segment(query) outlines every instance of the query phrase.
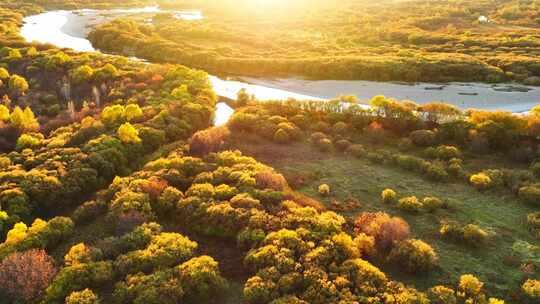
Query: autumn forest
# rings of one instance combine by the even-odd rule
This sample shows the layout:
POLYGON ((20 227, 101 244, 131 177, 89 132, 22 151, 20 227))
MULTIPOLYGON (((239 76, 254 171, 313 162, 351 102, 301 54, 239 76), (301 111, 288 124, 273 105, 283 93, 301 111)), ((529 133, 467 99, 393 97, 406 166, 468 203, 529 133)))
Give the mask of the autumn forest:
POLYGON ((385 0, 381 1, 265 0, 5 0, 0 3, 0 304, 206 304, 540 304, 540 0, 385 0), (354 85, 359 90, 375 84, 385 89, 365 100, 344 89, 354 85), (527 106, 527 111, 504 110, 483 100, 503 96, 512 105, 527 106), (467 99, 477 106, 466 108, 444 102, 445 98, 467 99), (408 99, 410 90, 425 95, 429 102, 408 99), (332 88, 333 99, 321 92, 332 88), (461 90, 452 96, 452 85, 461 90))

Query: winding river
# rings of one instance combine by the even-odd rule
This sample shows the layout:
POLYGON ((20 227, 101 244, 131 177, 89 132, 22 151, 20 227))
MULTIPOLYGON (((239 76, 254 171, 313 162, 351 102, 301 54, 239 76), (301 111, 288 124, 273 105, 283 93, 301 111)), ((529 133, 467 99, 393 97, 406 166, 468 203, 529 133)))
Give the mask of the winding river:
MULTIPOLYGON (((421 103, 440 101, 455 105, 462 109, 473 108, 492 110, 499 109, 518 113, 528 111, 531 107, 540 104, 540 87, 534 87, 521 85, 517 87, 506 84, 493 85, 478 83, 460 83, 438 84, 423 83, 407 84, 367 81, 307 80, 297 78, 277 79, 265 79, 245 77, 238 77, 240 81, 224 79, 210 75, 210 80, 218 96, 234 99, 238 91, 243 88, 249 93, 262 100, 295 98, 301 100, 309 99, 323 101, 341 95, 356 95, 361 102, 365 103, 378 94, 401 100, 411 100, 421 103)), ((36 15, 26 17, 20 34, 29 42, 49 43, 61 48, 69 48, 83 52, 92 52, 97 51, 86 37, 93 26, 121 16, 140 14, 149 14, 146 22, 151 23, 152 14, 165 11, 157 6, 130 9, 93 10, 87 9, 72 11, 51 11, 36 15)), ((216 117, 216 125, 225 124, 234 111, 224 103, 220 103, 217 108, 216 117)), ((169 11, 175 18, 195 21, 203 18, 201 11, 169 11)))

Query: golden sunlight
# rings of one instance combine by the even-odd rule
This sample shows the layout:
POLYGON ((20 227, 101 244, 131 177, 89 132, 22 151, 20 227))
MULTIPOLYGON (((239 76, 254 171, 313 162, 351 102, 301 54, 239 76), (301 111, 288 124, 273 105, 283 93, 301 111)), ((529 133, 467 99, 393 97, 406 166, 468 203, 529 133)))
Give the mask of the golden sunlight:
POLYGON ((540 0, 0 0, 0 304, 196 303, 201 304, 323 304, 347 303, 484 304, 540 304, 540 0))

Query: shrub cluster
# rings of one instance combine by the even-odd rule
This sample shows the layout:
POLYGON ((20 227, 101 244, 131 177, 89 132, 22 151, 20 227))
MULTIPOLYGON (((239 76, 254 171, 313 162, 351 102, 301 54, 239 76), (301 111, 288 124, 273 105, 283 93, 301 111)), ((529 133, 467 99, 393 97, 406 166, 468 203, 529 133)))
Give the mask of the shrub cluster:
POLYGON ((444 181, 448 179, 448 173, 442 164, 438 162, 430 162, 418 157, 407 155, 398 154, 393 156, 392 160, 394 164, 403 169, 408 171, 412 171, 417 172, 424 175, 429 179, 435 181, 444 181))
POLYGON ((420 240, 414 239, 410 239, 402 242, 392 249, 388 257, 391 262, 395 263, 410 273, 421 273, 430 271, 438 265, 438 257, 433 248, 428 244, 420 240))
POLYGON ((318 191, 321 196, 328 196, 330 193, 330 186, 326 184, 322 184, 318 186, 318 191))
POLYGON ((44 299, 44 303, 55 303, 63 300, 72 294, 72 292, 82 290, 86 288, 98 288, 112 282, 114 277, 114 272, 112 263, 109 261, 99 261, 101 262, 79 264, 62 268, 54 278, 50 285, 46 288, 44 299))
POLYGON ((250 106, 236 112, 230 119, 228 123, 229 128, 233 131, 240 132, 251 132, 262 136, 277 143, 284 144, 299 140, 303 135, 301 130, 294 122, 283 116, 277 115, 272 115, 271 111, 255 106, 250 106))
POLYGON ((397 194, 394 190, 390 189, 384 189, 381 193, 381 200, 385 203, 389 204, 390 203, 395 203, 395 202, 397 198, 397 194))
POLYGON ((186 261, 194 255, 194 250, 198 247, 196 243, 177 233, 162 233, 153 236, 146 248, 139 250, 131 251, 118 257, 114 265, 117 272, 124 274, 130 274, 140 272, 148 273, 157 268, 170 267, 177 265, 186 261))
POLYGON ((429 147, 425 149, 423 153, 427 158, 438 159, 445 161, 448 161, 455 158, 458 159, 461 157, 461 153, 458 147, 445 145, 441 145, 437 147, 429 147))
POLYGON ((460 278, 456 288, 438 285, 433 287, 428 290, 428 297, 431 303, 435 304, 470 303, 495 304, 504 304, 504 301, 496 298, 487 298, 487 297, 483 289, 484 283, 473 275, 469 274, 460 275, 460 278))
POLYGON ((422 211, 433 212, 441 208, 446 208, 446 204, 440 199, 436 197, 424 197, 421 201, 415 196, 404 197, 399 200, 396 192, 391 189, 384 189, 381 194, 381 200, 385 203, 396 203, 396 207, 401 210, 407 212, 414 213, 418 213, 422 211))
POLYGON ((523 291, 526 296, 531 302, 536 301, 540 298, 540 280, 528 279, 523 283, 522 288, 523 291))
POLYGON ((400 209, 407 212, 416 213, 420 212, 420 211, 423 207, 423 203, 419 201, 417 197, 413 196, 410 197, 406 197, 399 200, 397 206, 400 209))
POLYGON ((230 134, 230 131, 225 127, 215 127, 196 132, 189 140, 190 149, 190 153, 196 155, 205 155, 212 152, 218 152, 223 145, 225 141, 230 134))
POLYGON ((100 260, 102 255, 101 251, 97 248, 91 247, 83 243, 79 243, 71 247, 67 254, 64 257, 64 264, 67 266, 73 266, 79 264, 94 262, 100 260))
POLYGON ((65 304, 99 304, 100 302, 98 298, 93 291, 87 288, 81 291, 75 291, 70 294, 65 300, 65 304))
POLYGON ((44 249, 52 249, 71 236, 73 232, 74 225, 71 219, 63 217, 55 217, 47 222, 37 218, 29 228, 23 223, 17 223, 7 234, 6 240, 0 244, 0 259, 5 257, 13 252, 39 248, 44 249))
POLYGON ((529 213, 527 216, 527 225, 529 230, 535 237, 540 239, 540 212, 532 212, 534 213, 529 213))
POLYGON ((208 256, 200 256, 189 260, 174 267, 164 270, 160 270, 148 275, 140 273, 127 276, 126 280, 116 284, 113 297, 118 303, 168 303, 172 304, 181 302, 194 303, 205 303, 219 295, 224 291, 227 286, 227 282, 220 275, 218 264, 214 259, 208 256))
POLYGON ((458 223, 454 222, 442 222, 439 232, 443 237, 457 241, 462 242, 470 246, 477 247, 483 246, 487 241, 490 235, 490 234, 483 229, 477 225, 473 224, 462 225, 458 223))
POLYGON ((411 140, 415 145, 423 147, 430 146, 434 145, 436 141, 436 133, 430 130, 417 130, 410 133, 409 137, 411 140))
POLYGON ((531 185, 529 186, 525 186, 520 188, 518 194, 519 198, 526 203, 533 205, 540 205, 540 187, 539 187, 535 185, 531 185))
POLYGON ((486 170, 482 172, 475 174, 471 175, 469 180, 472 185, 480 191, 489 189, 495 187, 502 186, 505 181, 505 175, 503 171, 494 169, 486 170))
POLYGON ((355 229, 356 233, 363 233, 374 238, 377 248, 382 251, 385 252, 389 251, 394 245, 408 238, 410 234, 410 228, 406 221, 398 217, 392 217, 385 213, 380 212, 376 213, 372 213, 364 212, 357 217, 355 221, 355 229))

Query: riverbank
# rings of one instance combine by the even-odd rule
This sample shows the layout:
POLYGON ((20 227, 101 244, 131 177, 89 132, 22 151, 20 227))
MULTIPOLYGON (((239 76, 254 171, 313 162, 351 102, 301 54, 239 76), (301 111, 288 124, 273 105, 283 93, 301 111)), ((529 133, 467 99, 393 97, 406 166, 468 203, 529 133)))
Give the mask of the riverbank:
POLYGON ((540 88, 521 85, 517 86, 523 91, 512 91, 506 87, 514 84, 500 84, 494 85, 478 83, 456 83, 440 84, 426 83, 402 84, 385 82, 320 80, 316 81, 290 78, 286 79, 274 79, 270 80, 248 77, 243 77, 239 79, 254 85, 295 92, 302 95, 314 96, 320 99, 330 99, 340 95, 355 95, 361 103, 368 103, 373 96, 380 95, 400 100, 411 100, 420 104, 437 101, 454 105, 462 109, 475 108, 490 110, 504 110, 519 113, 527 111, 532 107, 540 103, 540 88))
MULTIPOLYGON (((420 104, 435 101, 439 101, 451 104, 463 109, 474 108, 489 110, 503 110, 519 113, 525 112, 540 102, 540 87, 535 87, 519 85, 522 90, 511 92, 499 89, 512 84, 502 84, 494 85, 479 83, 451 83, 442 85, 434 83, 419 83, 415 84, 388 82, 329 80, 308 80, 295 78, 277 79, 265 79, 249 77, 237 77, 233 80, 222 79, 211 75, 210 80, 217 94, 225 98, 234 99, 239 89, 245 89, 250 94, 261 100, 294 98, 301 100, 327 100, 342 95, 355 95, 363 103, 367 103, 373 96, 381 95, 400 100, 412 100, 420 104)), ((72 48, 78 51, 96 51, 86 36, 89 29, 97 24, 109 21, 120 15, 133 14, 149 14, 161 11, 153 7, 139 9, 105 10, 53 11, 25 18, 25 23, 21 31, 22 36, 28 41, 38 41, 44 43, 50 43, 61 47, 72 48)), ((188 10, 187 15, 195 16, 199 13, 188 10)))

